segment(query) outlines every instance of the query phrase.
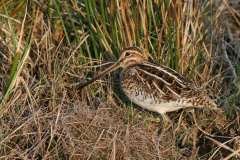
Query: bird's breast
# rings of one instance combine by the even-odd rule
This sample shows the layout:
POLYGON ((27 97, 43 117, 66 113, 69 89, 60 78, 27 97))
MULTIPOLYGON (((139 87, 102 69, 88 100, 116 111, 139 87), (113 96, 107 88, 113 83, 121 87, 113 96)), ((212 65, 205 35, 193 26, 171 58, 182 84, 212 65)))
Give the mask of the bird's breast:
POLYGON ((144 80, 139 77, 137 69, 128 67, 130 68, 123 69, 123 70, 120 77, 121 87, 126 96, 133 102, 138 105, 142 107, 152 111, 156 111, 156 109, 154 109, 154 106, 161 103, 161 101, 160 94, 158 94, 156 89, 150 89, 148 85, 144 82, 144 80))

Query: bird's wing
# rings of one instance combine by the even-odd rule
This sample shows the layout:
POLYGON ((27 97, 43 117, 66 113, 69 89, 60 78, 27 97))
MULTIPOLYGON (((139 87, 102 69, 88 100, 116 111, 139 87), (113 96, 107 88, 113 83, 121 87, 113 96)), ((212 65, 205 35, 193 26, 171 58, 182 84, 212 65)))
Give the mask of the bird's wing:
POLYGON ((170 100, 175 101, 179 99, 190 99, 194 97, 198 97, 202 95, 205 91, 204 89, 198 88, 191 82, 185 77, 176 71, 163 65, 157 63, 146 61, 140 61, 135 68, 137 71, 137 77, 135 78, 141 79, 149 88, 153 89, 157 89, 160 94, 167 100, 172 101, 170 100))

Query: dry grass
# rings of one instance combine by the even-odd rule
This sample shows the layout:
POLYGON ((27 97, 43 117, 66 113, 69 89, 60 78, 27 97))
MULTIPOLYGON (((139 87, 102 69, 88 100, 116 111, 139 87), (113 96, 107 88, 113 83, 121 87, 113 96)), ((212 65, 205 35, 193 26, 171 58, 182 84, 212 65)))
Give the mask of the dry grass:
MULTIPOLYGON (((30 1, 26 12, 25 5, 17 15, 13 12, 14 8, 9 8, 9 12, 13 14, 12 18, 23 21, 23 17, 26 15, 24 26, 15 21, 11 21, 16 37, 16 45, 21 58, 24 51, 24 46, 32 41, 30 49, 14 81, 9 94, 5 97, 7 91, 14 58, 14 42, 12 38, 12 30, 7 18, 0 18, 0 98, 4 103, 1 109, 0 132, 0 159, 212 159, 240 159, 240 153, 240 123, 239 108, 240 104, 239 91, 240 84, 239 73, 240 69, 239 52, 239 46, 233 44, 239 44, 239 27, 235 20, 230 18, 231 14, 225 5, 220 5, 212 8, 218 17, 213 18, 211 25, 199 20, 205 18, 198 15, 197 9, 191 10, 186 2, 177 14, 192 13, 193 19, 178 19, 177 24, 182 27, 181 35, 177 35, 181 49, 178 53, 179 71, 183 73, 199 48, 201 37, 194 37, 198 34, 202 37, 203 25, 207 26, 205 32, 209 34, 210 43, 204 43, 202 49, 204 53, 198 63, 195 59, 186 75, 190 78, 193 70, 192 81, 197 85, 209 89, 213 98, 217 97, 217 103, 226 111, 220 114, 209 110, 188 109, 168 114, 175 123, 174 127, 170 127, 164 132, 159 134, 160 123, 156 120, 159 114, 143 110, 129 101, 122 92, 119 86, 119 70, 99 80, 89 87, 79 90, 79 85, 106 68, 117 59, 117 53, 113 54, 113 45, 114 41, 111 34, 105 33, 107 41, 103 40, 104 56, 100 55, 100 60, 90 58, 87 51, 91 51, 93 57, 93 50, 88 23, 84 22, 85 32, 78 28, 80 35, 80 43, 76 43, 74 36, 70 37, 71 45, 69 45, 61 23, 58 18, 55 24, 53 19, 46 17, 46 3, 41 6, 38 1, 30 1), (184 32, 188 25, 197 32, 184 32), (79 51, 80 45, 84 52, 79 51), (29 30, 31 34, 28 42, 29 30), (189 8, 184 11, 184 6, 189 8), (222 19, 228 19, 228 23, 222 19), (198 64, 195 69, 194 64, 198 64)), ((150 41, 142 38, 139 45, 151 50, 150 58, 157 60, 159 56, 163 59, 163 63, 168 63, 168 57, 164 53, 165 40, 168 35, 168 28, 154 28, 152 32, 146 33, 147 27, 142 29, 144 33, 153 36, 158 34, 159 43, 154 48, 150 41)), ((136 29, 133 20, 130 16, 131 10, 121 5, 121 9, 126 11, 125 15, 122 13, 118 15, 118 23, 125 24, 118 29, 123 38, 122 44, 126 45, 138 41, 138 37, 134 34, 136 29)), ((105 31, 101 20, 99 24, 101 33, 105 31)), ((68 20, 63 8, 62 14, 64 21, 68 20)), ((171 45, 166 43, 166 50, 171 51, 171 45)), ((3 5, 0 1, 0 11, 4 12, 3 5)), ((167 15, 167 11, 162 7, 163 15, 167 15)), ((66 25, 70 35, 71 25, 66 25)), ((145 15, 141 13, 140 18, 146 19, 145 15)), ((107 12, 111 13, 112 3, 107 12)), ((118 49, 124 49, 123 45, 119 45, 118 49)), ((167 21, 163 16, 162 22, 167 21)), ((52 3, 52 10, 56 7, 52 3)), ((125 2, 130 5, 130 0, 125 2)), ((230 5, 234 8, 234 4, 230 5)))

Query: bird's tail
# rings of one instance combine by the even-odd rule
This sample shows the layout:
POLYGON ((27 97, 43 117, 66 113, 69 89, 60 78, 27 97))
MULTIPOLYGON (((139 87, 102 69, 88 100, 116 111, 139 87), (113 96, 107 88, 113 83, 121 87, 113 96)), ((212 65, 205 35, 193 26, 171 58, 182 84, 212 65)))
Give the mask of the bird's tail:
POLYGON ((194 100, 195 101, 194 105, 195 104, 197 108, 204 108, 218 111, 219 112, 220 112, 224 111, 220 108, 218 106, 207 94, 203 94, 203 95, 200 96, 202 97, 199 97, 194 100))

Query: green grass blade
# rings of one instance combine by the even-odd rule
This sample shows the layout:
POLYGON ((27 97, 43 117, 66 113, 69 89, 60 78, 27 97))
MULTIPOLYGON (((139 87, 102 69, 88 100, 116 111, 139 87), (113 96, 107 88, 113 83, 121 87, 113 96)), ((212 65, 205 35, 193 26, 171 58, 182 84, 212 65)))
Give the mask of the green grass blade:
POLYGON ((9 22, 12 33, 12 37, 14 44, 14 57, 13 64, 9 80, 8 85, 8 89, 9 87, 9 85, 12 80, 16 70, 18 59, 19 54, 17 53, 16 52, 17 47, 16 45, 16 41, 15 32, 10 19, 8 12, 4 3, 4 9, 6 14, 8 18, 8 22, 9 22))
POLYGON ((98 59, 99 59, 99 56, 98 53, 99 55, 95 41, 94 31, 92 27, 93 24, 91 18, 90 14, 89 5, 90 1, 86 0, 84 0, 85 4, 86 13, 87 13, 88 22, 90 30, 91 40, 92 38, 92 43, 94 51, 95 58, 98 59))
MULTIPOLYGON (((97 27, 98 40, 101 52, 104 57, 104 51, 102 41, 102 37, 101 39, 102 36, 99 28, 97 27)), ((97 9, 95 0, 92 0, 93 5, 93 9, 92 7, 94 15, 98 24, 99 21, 99 18, 98 17, 96 9, 97 11, 97 9)))
MULTIPOLYGON (((63 1, 64 6, 67 12, 71 22, 71 26, 73 27, 76 38, 77 43, 79 44, 80 42, 80 38, 75 25, 73 19, 67 6, 65 2, 63 1)), ((79 48, 81 54, 84 56, 84 55, 81 45, 79 48)), ((86 64, 86 61, 84 57, 83 59, 83 63, 86 64)))
POLYGON ((55 0, 54 1, 54 3, 56 7, 58 15, 61 21, 65 35, 69 46, 71 46, 71 43, 68 36, 65 25, 60 12, 58 5, 55 0))
MULTIPOLYGON (((106 1, 102 0, 100 0, 101 11, 102 21, 105 28, 107 28, 106 22, 106 18, 105 9, 106 1)), ((105 32, 105 31, 104 30, 104 32, 105 32)))
POLYGON ((23 62, 26 56, 30 51, 31 44, 33 40, 32 40, 28 46, 28 48, 23 50, 26 52, 24 52, 22 57, 20 61, 16 71, 13 76, 12 80, 10 82, 4 97, 4 99, 2 99, 2 101, 0 105, 0 114, 3 109, 2 106, 3 108, 4 103, 7 99, 9 95, 10 91, 11 91, 14 84, 16 77, 17 79, 18 72, 20 72, 21 68, 22 65, 23 67, 23 62))
MULTIPOLYGON (((177 15, 175 12, 175 32, 174 36, 175 34, 174 41, 175 50, 178 50, 178 33, 177 18, 176 19, 177 15)), ((174 68, 177 72, 178 70, 178 52, 175 52, 174 56, 175 58, 175 68, 174 68)))

